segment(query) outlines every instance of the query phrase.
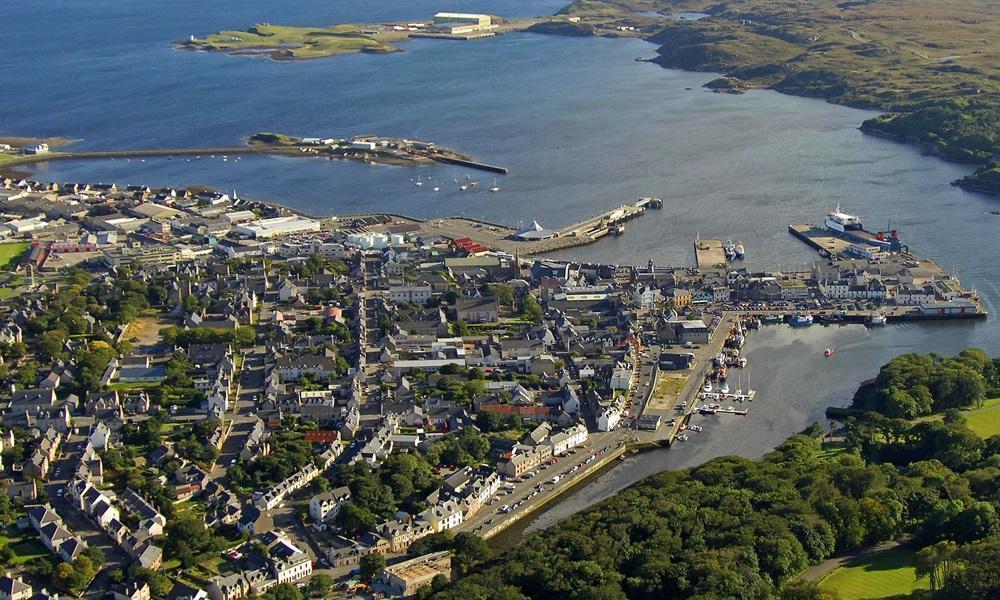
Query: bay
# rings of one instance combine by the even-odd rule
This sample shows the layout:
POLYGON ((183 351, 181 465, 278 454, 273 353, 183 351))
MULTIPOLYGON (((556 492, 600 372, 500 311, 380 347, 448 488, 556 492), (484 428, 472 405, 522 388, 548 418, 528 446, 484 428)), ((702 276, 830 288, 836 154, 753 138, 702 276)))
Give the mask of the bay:
MULTIPOLYGON (((412 169, 313 159, 250 157, 237 160, 58 161, 38 168, 41 179, 177 185, 203 184, 319 214, 395 212, 424 217, 466 215, 516 225, 536 219, 550 227, 565 225, 620 203, 648 195, 666 198, 666 207, 629 223, 626 235, 555 257, 622 263, 692 264, 694 236, 739 239, 747 246, 749 268, 804 268, 815 255, 785 231, 788 223, 817 222, 834 206, 862 215, 870 228, 895 227, 916 254, 933 258, 979 291, 991 314, 1000 306, 996 261, 1000 256, 998 201, 947 185, 971 169, 919 154, 911 147, 863 135, 856 127, 875 113, 764 91, 735 96, 710 93, 700 87, 716 75, 669 70, 633 59, 652 56, 656 47, 641 41, 515 34, 474 42, 415 40, 402 44, 407 52, 385 56, 355 55, 292 63, 172 50, 170 41, 227 28, 243 28, 260 21, 301 25, 419 19, 444 9, 524 16, 555 12, 563 3, 457 0, 445 6, 423 0, 266 2, 262 0, 154 3, 104 0, 6 4, 5 52, 0 53, 0 71, 8 75, 8 89, 0 108, 0 135, 58 136, 79 139, 71 148, 94 149, 239 144, 243 136, 264 130, 323 137, 371 133, 430 140, 511 168, 499 194, 459 192, 451 178, 485 175, 446 166, 412 169), (410 183, 417 174, 442 183, 440 194, 410 183)), ((752 337, 747 351, 759 400, 746 420, 719 419, 684 446, 631 458, 584 487, 537 522, 549 524, 659 470, 692 465, 726 453, 754 458, 822 416, 825 406, 847 404, 857 384, 893 356, 910 351, 955 352, 972 345, 1000 354, 996 319, 976 323, 912 324, 871 331, 858 327, 767 328, 752 337), (832 360, 820 356, 826 345, 841 348, 832 360)))

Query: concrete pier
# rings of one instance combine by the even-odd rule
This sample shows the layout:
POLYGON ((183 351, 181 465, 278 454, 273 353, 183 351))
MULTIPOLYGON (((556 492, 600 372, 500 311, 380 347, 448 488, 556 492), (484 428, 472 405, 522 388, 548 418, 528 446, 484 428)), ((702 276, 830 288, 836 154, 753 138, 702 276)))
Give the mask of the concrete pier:
POLYGON ((722 240, 714 239, 697 239, 694 244, 696 257, 696 263, 699 269, 725 268, 726 263, 726 259, 722 240))
POLYGON ((788 226, 789 232, 813 248, 827 252, 833 257, 840 253, 846 252, 851 242, 832 233, 830 230, 809 225, 803 224, 793 224, 788 226))

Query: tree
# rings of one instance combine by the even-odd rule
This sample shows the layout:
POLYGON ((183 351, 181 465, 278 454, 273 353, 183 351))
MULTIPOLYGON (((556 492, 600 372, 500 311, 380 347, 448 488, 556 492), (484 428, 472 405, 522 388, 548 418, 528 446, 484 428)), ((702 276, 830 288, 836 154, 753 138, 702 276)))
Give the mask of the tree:
POLYGON ((941 588, 951 568, 951 560, 956 550, 956 545, 952 542, 943 541, 922 549, 916 555, 916 562, 915 569, 918 577, 928 575, 932 592, 941 588))
POLYGON ((325 597, 333 587, 335 581, 332 576, 320 573, 313 576, 307 588, 310 594, 319 597, 325 597))
POLYGON ((532 322, 537 323, 541 321, 544 315, 543 311, 537 300, 530 293, 522 300, 521 311, 521 316, 525 319, 532 322))
POLYGON ((1000 539, 994 538, 975 543, 959 548, 952 557, 959 566, 945 571, 940 597, 950 600, 965 600, 995 598, 1000 597, 1000 539))
POLYGON ((384 555, 380 553, 371 553, 361 557, 359 566, 360 574, 363 581, 370 582, 382 574, 386 566, 386 559, 384 555))
POLYGON ((303 595, 296 586, 290 583, 281 583, 271 588, 262 595, 269 600, 303 600, 304 596, 303 595))

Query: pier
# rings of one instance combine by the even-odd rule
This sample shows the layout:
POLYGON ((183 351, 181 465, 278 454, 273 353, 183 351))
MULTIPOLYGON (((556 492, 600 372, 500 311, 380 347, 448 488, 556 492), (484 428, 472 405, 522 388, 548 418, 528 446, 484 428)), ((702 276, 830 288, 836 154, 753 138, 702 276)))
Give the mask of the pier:
POLYGON ((788 226, 789 233, 801 240, 811 247, 819 251, 827 252, 831 256, 836 256, 847 252, 851 242, 841 237, 836 236, 833 232, 827 229, 805 224, 792 224, 788 226))
POLYGON ((441 163, 458 165, 474 169, 507 175, 509 170, 505 167, 488 164, 471 160, 442 156, 432 156, 431 158, 437 162, 441 163))
POLYGON ((694 246, 695 250, 697 267, 701 269, 724 268, 727 263, 722 240, 714 239, 700 239, 696 239, 694 246))
POLYGON ((407 219, 420 225, 420 234, 441 236, 452 240, 467 239, 489 249, 527 256, 550 252, 593 243, 624 226, 625 222, 640 216, 650 209, 657 209, 663 207, 663 200, 659 198, 645 197, 632 204, 624 204, 554 232, 551 237, 535 240, 521 240, 516 238, 517 230, 511 227, 465 217, 454 217, 422 221, 417 219, 407 219))

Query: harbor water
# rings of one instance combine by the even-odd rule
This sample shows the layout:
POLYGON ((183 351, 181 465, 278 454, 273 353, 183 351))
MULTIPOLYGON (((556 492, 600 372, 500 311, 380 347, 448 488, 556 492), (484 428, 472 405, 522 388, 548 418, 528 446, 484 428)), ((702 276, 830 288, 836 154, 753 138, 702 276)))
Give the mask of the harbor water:
MULTIPOLYGON (((747 267, 802 269, 816 255, 786 232, 787 223, 816 223, 836 205, 863 216, 870 230, 891 224, 915 253, 934 259, 982 294, 984 307, 994 315, 1000 307, 997 270, 1000 201, 953 188, 949 183, 972 169, 919 154, 914 148, 863 135, 856 127, 873 113, 765 91, 736 95, 712 94, 701 87, 715 75, 663 69, 634 59, 653 55, 656 47, 641 41, 514 34, 473 42, 414 40, 402 44, 406 52, 383 56, 360 54, 298 63, 173 50, 169 42, 226 28, 244 28, 261 21, 301 25, 427 18, 441 8, 437 2, 407 0, 269 3, 262 0, 153 3, 101 0, 85 3, 60 1, 11 4, 4 13, 9 24, 0 68, 18 88, 0 104, 0 135, 56 136, 81 140, 71 148, 106 149, 240 144, 243 137, 262 130, 321 137, 370 133, 434 141, 511 170, 497 181, 503 192, 459 191, 451 179, 485 175, 444 165, 417 169, 324 160, 274 157, 69 161, 39 166, 36 176, 48 180, 211 186, 321 214, 395 211, 425 217, 465 214, 515 226, 536 219, 546 227, 563 226, 639 196, 665 197, 665 207, 629 223, 625 235, 561 253, 557 257, 622 263, 693 264, 693 237, 741 240, 747 246, 747 267), (441 183, 440 193, 411 184, 416 175, 441 183), (79 27, 97 19, 101 26, 79 27)), ((673 449, 633 457, 578 490, 535 523, 539 527, 587 506, 649 474, 732 453, 754 458, 822 416, 825 406, 846 404, 858 383, 895 355, 915 351, 956 352, 969 345, 1000 353, 996 318, 974 323, 907 324, 871 330, 856 326, 806 328, 768 327, 752 335, 747 350, 757 399, 746 418, 722 415, 705 419, 706 430, 673 449), (838 347, 835 357, 824 359, 822 348, 838 347)), ((563 3, 454 0, 447 9, 520 16, 555 12, 563 3)))

